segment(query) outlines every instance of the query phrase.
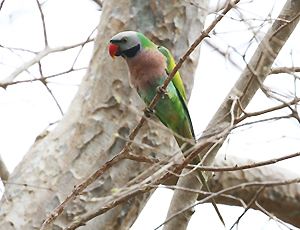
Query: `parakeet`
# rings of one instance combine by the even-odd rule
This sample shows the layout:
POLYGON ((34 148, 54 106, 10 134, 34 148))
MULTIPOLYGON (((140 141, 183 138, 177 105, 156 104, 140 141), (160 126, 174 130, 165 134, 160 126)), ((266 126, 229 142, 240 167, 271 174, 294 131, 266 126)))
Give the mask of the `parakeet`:
MULTIPOLYGON (((137 91, 140 96, 144 101, 148 106, 157 93, 156 89, 163 84, 165 80, 176 65, 174 60, 169 50, 164 47, 155 44, 142 34, 134 31, 125 31, 113 36, 110 41, 109 52, 112 58, 115 59, 115 56, 121 56, 126 60, 130 74, 130 83, 137 91)), ((187 105, 186 97, 184 87, 178 71, 167 87, 164 95, 157 103, 154 108, 155 114, 163 124, 182 137, 190 139, 195 139, 195 136, 187 105)), ((202 172, 199 172, 199 177, 206 190, 210 191, 202 172)), ((211 200, 221 221, 225 225, 221 215, 213 199, 211 200)), ((175 136, 177 142, 180 147, 185 143, 181 138, 175 136)), ((192 164, 198 164, 200 160, 199 156, 193 160, 192 164)), ((184 150, 188 149, 193 146, 191 144, 187 144, 184 150)))

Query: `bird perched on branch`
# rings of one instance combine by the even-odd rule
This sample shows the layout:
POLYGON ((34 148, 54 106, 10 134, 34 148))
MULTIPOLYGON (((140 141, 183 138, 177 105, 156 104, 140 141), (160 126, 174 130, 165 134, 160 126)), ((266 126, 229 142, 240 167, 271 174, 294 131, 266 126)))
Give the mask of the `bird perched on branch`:
MULTIPOLYGON (((147 106, 149 105, 157 93, 165 94, 157 103, 154 108, 155 114, 164 125, 171 129, 175 133, 179 135, 174 136, 180 148, 186 142, 183 152, 191 148, 193 145, 184 141, 184 139, 190 139, 195 140, 195 136, 187 105, 186 97, 184 87, 178 71, 164 91, 160 87, 164 82, 175 66, 175 62, 169 50, 164 47, 155 44, 142 34, 134 31, 126 31, 113 36, 110 41, 109 52, 112 58, 115 59, 115 56, 121 56, 126 60, 130 73, 130 83, 136 90, 147 106)), ((210 191, 202 171, 199 171, 199 178, 206 190, 210 191)), ((212 199, 212 203, 221 221, 225 225, 221 215, 214 200, 212 199)), ((192 162, 192 164, 197 164, 201 161, 198 155, 192 162)), ((146 115, 152 113, 148 109, 146 115)))

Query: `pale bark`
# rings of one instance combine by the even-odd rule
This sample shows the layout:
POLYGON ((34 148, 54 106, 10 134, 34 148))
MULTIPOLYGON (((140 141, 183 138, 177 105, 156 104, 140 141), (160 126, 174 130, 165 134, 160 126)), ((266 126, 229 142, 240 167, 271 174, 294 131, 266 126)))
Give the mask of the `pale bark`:
MULTIPOLYGON (((215 114, 201 137, 203 139, 224 133, 224 137, 220 139, 218 143, 213 143, 210 145, 200 153, 201 158, 205 158, 201 165, 208 166, 212 164, 217 153, 230 130, 233 126, 235 117, 239 117, 241 111, 238 106, 237 99, 241 102, 242 107, 245 108, 248 104, 267 76, 273 63, 279 52, 295 28, 299 20, 300 5, 300 1, 296 1, 288 0, 278 18, 287 19, 292 23, 286 23, 282 21, 275 21, 262 41, 244 71, 215 114)), ((193 212, 181 212, 192 205, 196 199, 196 195, 192 193, 188 193, 184 190, 176 189, 174 193, 168 213, 167 218, 168 219, 180 212, 180 215, 172 219, 164 225, 164 230, 171 230, 173 229, 182 230, 186 229, 190 218, 193 212), (185 197, 184 202, 180 202, 183 195, 185 197), (189 195, 190 199, 189 200, 186 196, 189 195)), ((190 188, 201 190, 202 184, 195 185, 195 179, 189 174, 190 180, 184 177, 180 177, 177 184, 179 187, 190 188)))
MULTIPOLYGON (((168 47, 174 55, 176 59, 181 56, 199 34, 202 28, 202 11, 181 0, 158 1, 133 1, 125 0, 111 1, 104 1, 102 15, 94 47, 94 53, 87 72, 69 109, 55 129, 47 135, 37 140, 21 162, 10 176, 8 181, 38 186, 41 188, 9 184, 5 188, 5 195, 0 204, 0 229, 39 229, 47 216, 56 206, 60 204, 72 190, 74 186, 80 183, 106 161, 110 159, 123 148, 125 141, 116 137, 115 132, 126 138, 140 118, 145 105, 134 90, 129 86, 128 71, 124 61, 120 58, 113 62, 108 53, 109 39, 118 32, 126 30, 135 30, 141 32, 158 44, 168 47), (44 188, 50 187, 53 191, 44 188)), ((112 196, 112 189, 120 188, 132 179, 146 170, 149 165, 128 160, 124 160, 116 165, 90 186, 72 203, 53 225, 51 229, 60 229, 68 225, 75 218, 104 204, 108 199, 94 199, 112 196)), ((128 203, 119 206, 87 223, 87 229, 125 229, 130 227, 149 198, 149 194, 145 194, 133 199, 128 203)), ((164 132, 151 123, 143 127, 136 138, 137 142, 153 145, 167 154, 176 144, 170 133, 164 132)), ((193 76, 199 57, 199 49, 197 49, 181 70, 189 96, 193 85, 193 76)), ((164 158, 164 154, 134 145, 133 153, 140 155, 149 155, 159 158, 164 158)))
MULTIPOLYGON (((299 228, 300 224, 299 212, 300 208, 300 183, 296 184, 291 184, 266 188, 260 195, 257 200, 260 205, 270 213, 271 213, 281 220, 282 220, 299 228)), ((209 180, 209 184, 212 189, 212 192, 216 192, 221 190, 227 188, 244 183, 251 182, 260 182, 283 181, 299 178, 299 174, 290 171, 286 169, 274 166, 265 166, 246 170, 241 170, 229 172, 216 172, 214 176, 209 180)), ((217 155, 214 162, 214 166, 221 167, 228 166, 252 164, 254 160, 245 159, 232 156, 217 155)), ((257 185, 252 187, 247 187, 227 193, 243 200, 247 205, 255 195, 259 188, 257 185)), ((216 202, 228 205, 241 206, 241 203, 237 200, 222 196, 215 197, 216 202)), ((251 208, 258 209, 254 204, 251 208)), ((204 198, 201 195, 199 199, 204 198)))

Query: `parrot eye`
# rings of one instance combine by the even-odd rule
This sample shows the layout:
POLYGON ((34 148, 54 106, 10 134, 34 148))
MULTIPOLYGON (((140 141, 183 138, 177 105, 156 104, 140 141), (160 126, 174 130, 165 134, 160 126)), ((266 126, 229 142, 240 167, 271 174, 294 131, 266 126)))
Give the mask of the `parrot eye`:
POLYGON ((122 38, 121 41, 122 43, 126 43, 127 42, 127 38, 122 38))

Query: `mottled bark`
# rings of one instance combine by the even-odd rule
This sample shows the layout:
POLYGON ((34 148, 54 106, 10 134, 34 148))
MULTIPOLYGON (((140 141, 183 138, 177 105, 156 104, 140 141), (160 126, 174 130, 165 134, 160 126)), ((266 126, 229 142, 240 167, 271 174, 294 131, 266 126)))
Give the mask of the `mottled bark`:
MULTIPOLYGON (((129 86, 128 71, 123 59, 113 61, 108 54, 109 39, 118 32, 126 30, 135 30, 143 33, 156 43, 168 47, 176 58, 180 57, 199 34, 202 27, 200 18, 203 12, 181 0, 153 1, 120 0, 112 1, 104 1, 102 16, 94 46, 94 53, 87 72, 69 109, 55 129, 45 136, 37 140, 21 162, 10 176, 8 181, 40 186, 41 188, 8 184, 5 188, 5 195, 0 204, 0 229, 39 229, 48 214, 72 191, 73 187, 81 182, 106 161, 111 158, 123 148, 125 141, 115 136, 116 132, 126 138, 142 115, 144 104, 135 91, 129 86), (41 189, 47 186, 54 191, 41 189)), ((112 189, 120 188, 132 179, 146 170, 149 165, 129 160, 125 160, 117 164, 83 192, 67 209, 53 225, 52 229, 61 229, 81 215, 97 208, 105 203, 113 194, 112 189)), ((149 194, 145 194, 133 199, 128 203, 119 206, 87 223, 87 229, 125 229, 131 226, 149 198, 149 194)), ((134 145, 133 153, 160 158, 171 152, 170 149, 177 146, 172 136, 152 124, 146 124, 136 138, 136 142, 154 145, 160 152, 134 145)), ((197 65, 199 54, 199 48, 193 54, 181 71, 189 96, 193 85, 193 74, 197 65)))
MULTIPOLYGON (((274 215, 278 218, 299 228, 300 226, 300 184, 290 184, 288 185, 284 185, 267 188, 259 195, 257 202, 265 209, 274 215)), ((299 177, 299 174, 290 171, 286 169, 274 166, 265 166, 251 169, 228 172, 216 172, 214 177, 209 180, 209 184, 213 192, 215 192, 240 184, 250 182, 284 181, 294 179, 299 177)), ((222 155, 215 157, 214 166, 221 167, 228 166, 252 164, 254 162, 248 159, 244 159, 232 156, 226 156, 226 158, 222 155)), ((226 193, 243 200, 247 205, 255 195, 259 188, 257 185, 252 187, 247 187, 233 191, 229 193, 226 193)), ((222 196, 216 197, 216 202, 229 205, 241 206, 241 203, 237 200, 232 199, 222 196)), ((251 208, 258 209, 254 204, 251 208)), ((199 198, 203 198, 201 195, 199 198)))

